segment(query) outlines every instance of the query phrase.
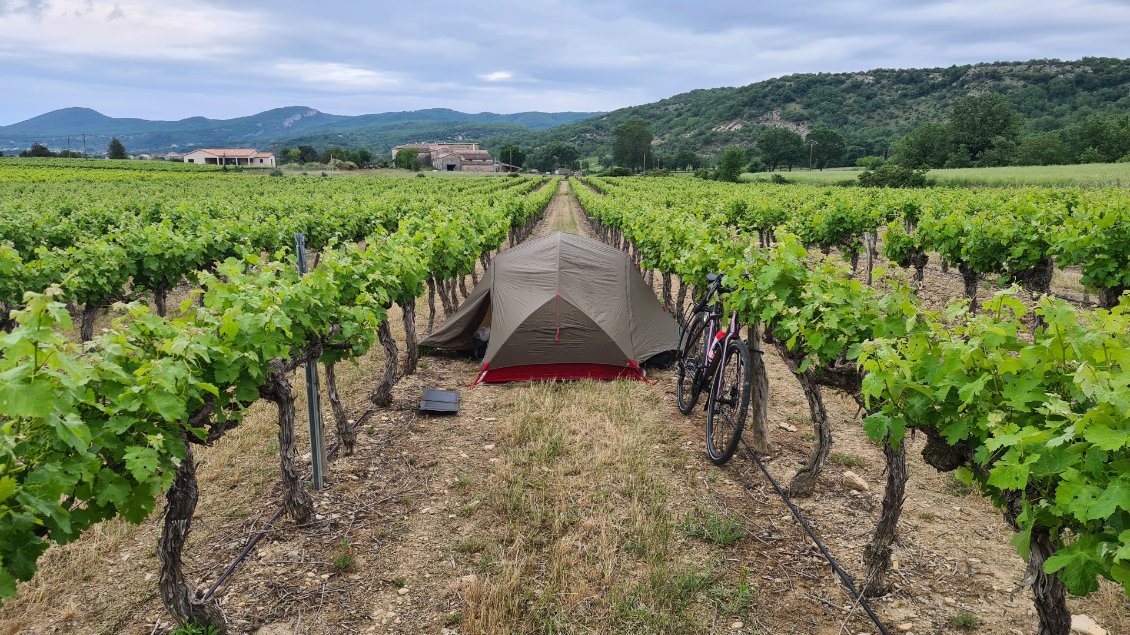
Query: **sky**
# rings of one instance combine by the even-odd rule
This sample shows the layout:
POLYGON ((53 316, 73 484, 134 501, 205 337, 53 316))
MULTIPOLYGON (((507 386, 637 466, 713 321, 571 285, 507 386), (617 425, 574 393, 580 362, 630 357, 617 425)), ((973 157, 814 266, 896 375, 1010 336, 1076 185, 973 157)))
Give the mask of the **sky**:
POLYGON ((621 0, 582 2, 538 0, 314 2, 293 0, 0 0, 0 126, 70 105, 89 107, 111 116, 160 119, 241 117, 277 107, 301 105, 336 114, 359 114, 444 107, 470 112, 603 111, 650 102, 693 89, 743 85, 792 73, 945 66, 980 62, 1093 56, 1130 57, 1130 0, 803 0, 799 2, 744 0, 681 2, 621 0))

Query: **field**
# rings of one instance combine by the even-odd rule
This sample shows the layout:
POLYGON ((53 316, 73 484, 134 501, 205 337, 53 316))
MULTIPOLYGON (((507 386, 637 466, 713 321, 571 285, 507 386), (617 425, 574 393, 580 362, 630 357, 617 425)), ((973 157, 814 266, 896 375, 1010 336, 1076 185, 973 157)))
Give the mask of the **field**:
MULTIPOLYGON (((927 176, 941 186, 1001 187, 1022 186, 1065 187, 1130 187, 1130 163, 1050 166, 1018 166, 983 168, 937 169, 929 170, 927 176)), ((862 168, 832 168, 821 171, 817 170, 799 169, 774 173, 798 184, 837 184, 856 179, 862 168)), ((773 174, 767 173, 746 173, 741 176, 744 181, 754 182, 769 181, 773 174)))
POLYGON ((467 359, 438 354, 416 358, 416 336, 442 323, 498 251, 556 230, 584 234, 625 249, 672 312, 685 308, 708 272, 723 271, 734 286, 729 305, 760 330, 766 391, 754 408, 745 436, 891 632, 1029 632, 1070 612, 1088 614, 1111 632, 1130 632, 1130 518, 1127 300, 1117 300, 1130 269, 1126 191, 1118 188, 882 191, 709 183, 695 179, 397 178, 362 173, 343 178, 217 173, 112 173, 75 166, 31 168, 0 162, 0 299, 20 314, 0 343, 0 416, 5 450, 0 463, 0 593, 0 633, 172 633, 171 603, 203 622, 216 616, 193 602, 256 537, 262 537, 215 595, 232 633, 461 632, 861 633, 878 631, 747 455, 716 468, 702 454, 702 412, 683 418, 675 404, 676 369, 655 371, 646 382, 526 384, 466 388, 479 367, 467 359), (303 361, 335 372, 322 397, 328 438, 347 446, 331 463, 327 490, 303 487, 309 465, 303 361), (423 386, 459 390, 464 402, 457 417, 429 419, 414 410, 423 386), (1029 591, 1015 591, 1029 552, 1059 575, 1038 574, 1053 591, 1034 611, 1029 591), (298 277, 291 249, 293 233, 306 233, 311 274, 298 277))

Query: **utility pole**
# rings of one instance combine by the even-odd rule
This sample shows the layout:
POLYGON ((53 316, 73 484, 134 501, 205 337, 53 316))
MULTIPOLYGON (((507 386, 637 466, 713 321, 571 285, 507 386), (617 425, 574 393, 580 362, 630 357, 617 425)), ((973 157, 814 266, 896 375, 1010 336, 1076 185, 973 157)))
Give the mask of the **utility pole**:
POLYGON ((86 137, 85 133, 82 133, 83 145, 83 152, 84 158, 87 158, 87 152, 86 137))

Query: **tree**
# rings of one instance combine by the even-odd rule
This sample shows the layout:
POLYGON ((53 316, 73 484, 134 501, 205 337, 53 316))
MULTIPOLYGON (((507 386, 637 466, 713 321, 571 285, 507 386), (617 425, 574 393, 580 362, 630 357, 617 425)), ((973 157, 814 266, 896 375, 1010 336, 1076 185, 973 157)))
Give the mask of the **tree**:
POLYGON ((1016 151, 1013 162, 1018 165, 1054 165, 1070 163, 1070 150, 1057 132, 1049 132, 1040 134, 1027 136, 1022 139, 1016 151))
POLYGON ((318 152, 316 151, 314 147, 307 145, 300 145, 298 148, 298 162, 305 163, 317 162, 319 158, 318 152))
POLYGON ((119 160, 128 158, 126 150, 123 144, 115 137, 110 142, 107 150, 108 158, 119 160))
POLYGON ((415 171, 419 171, 421 167, 421 163, 419 157, 419 150, 412 148, 402 148, 397 151, 394 161, 395 167, 415 171))
POLYGON ((1120 117, 1094 117, 1068 129, 1066 137, 1075 155, 1080 155, 1089 149, 1088 156, 1090 160, 1101 156, 1101 162, 1114 162, 1130 151, 1130 116, 1120 117))
POLYGON ((981 159, 981 155, 995 146, 997 150, 992 159, 997 160, 1000 148, 1008 141, 1015 141, 1019 135, 1021 116, 1012 110, 1007 100, 999 94, 991 93, 983 95, 960 98, 953 103, 950 120, 950 130, 954 147, 965 147, 975 164, 981 159))
POLYGON ((616 164, 631 168, 644 168, 648 162, 651 151, 651 145, 654 138, 646 121, 640 118, 633 118, 613 129, 613 160, 616 164))
POLYGON ((809 149, 810 157, 816 166, 821 170, 826 167, 838 164, 842 158, 846 149, 846 143, 842 135, 828 127, 820 127, 810 132, 806 137, 805 142, 809 149))
POLYGON ((941 123, 926 123, 919 126, 906 135, 895 141, 893 149, 894 162, 913 168, 925 167, 930 168, 938 168, 942 167, 953 150, 953 144, 949 125, 941 123))
POLYGON ((737 182, 740 175, 746 164, 745 152, 739 148, 733 147, 729 147, 722 155, 719 161, 715 174, 717 180, 731 182, 737 182))
POLYGON ((554 141, 540 148, 532 159, 533 166, 540 171, 551 171, 561 167, 575 168, 579 153, 577 146, 559 141, 554 141))
POLYGON ((351 161, 352 157, 352 153, 350 149, 333 146, 327 146, 318 158, 321 163, 329 164, 333 160, 351 161))
POLYGON ((692 150, 684 148, 680 150, 668 161, 671 167, 677 169, 693 169, 702 167, 704 163, 701 157, 692 150))
POLYGON ((45 145, 37 143, 33 143, 29 149, 21 152, 19 156, 22 157, 38 157, 43 158, 56 156, 55 153, 51 152, 45 145))
POLYGON ((371 163, 373 158, 372 152, 366 148, 361 148, 353 151, 351 160, 355 162, 358 166, 363 166, 371 163))
POLYGON ((509 165, 518 166, 522 166, 526 159, 526 152, 513 143, 508 143, 501 146, 498 151, 497 156, 498 160, 509 165))
POLYGON ((800 162, 807 152, 804 143, 804 139, 797 133, 789 129, 774 127, 763 132, 756 143, 771 172, 782 165, 792 166, 800 162))

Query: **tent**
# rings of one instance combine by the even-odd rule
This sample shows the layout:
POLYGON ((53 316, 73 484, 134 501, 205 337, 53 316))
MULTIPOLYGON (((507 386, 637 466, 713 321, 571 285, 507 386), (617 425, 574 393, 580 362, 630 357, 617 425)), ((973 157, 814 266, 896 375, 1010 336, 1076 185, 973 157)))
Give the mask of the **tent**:
POLYGON ((665 310, 624 253, 600 242, 573 234, 557 233, 519 245, 496 256, 473 292, 440 329, 419 343, 427 347, 468 352, 480 345, 483 334, 489 332, 479 382, 504 382, 522 380, 644 378, 640 365, 658 354, 677 349, 678 329, 675 319, 665 310))

